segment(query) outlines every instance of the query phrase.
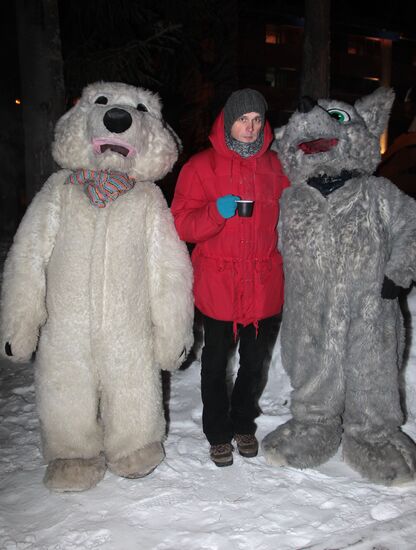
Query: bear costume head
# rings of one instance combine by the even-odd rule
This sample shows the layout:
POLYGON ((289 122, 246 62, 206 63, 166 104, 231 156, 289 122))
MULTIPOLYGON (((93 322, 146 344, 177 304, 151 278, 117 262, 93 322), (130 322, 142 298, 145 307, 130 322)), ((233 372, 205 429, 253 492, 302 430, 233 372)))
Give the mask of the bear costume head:
POLYGON ((163 178, 172 168, 177 159, 180 146, 180 141, 174 132, 162 119, 161 102, 157 94, 144 89, 121 83, 98 82, 88 86, 84 89, 80 99, 57 123, 55 131, 55 138, 52 148, 53 157, 60 167, 71 170, 85 169, 90 170, 116 170, 127 174, 138 181, 154 181, 163 178))

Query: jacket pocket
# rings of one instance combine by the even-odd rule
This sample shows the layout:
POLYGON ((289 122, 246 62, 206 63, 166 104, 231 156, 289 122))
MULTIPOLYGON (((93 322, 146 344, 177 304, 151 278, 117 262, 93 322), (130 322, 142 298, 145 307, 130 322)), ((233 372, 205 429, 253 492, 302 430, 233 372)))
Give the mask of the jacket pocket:
POLYGON ((234 319, 234 305, 235 295, 234 274, 232 262, 220 259, 202 256, 198 256, 195 260, 194 265, 194 288, 195 302, 198 308, 205 314, 217 319, 230 320, 234 319))

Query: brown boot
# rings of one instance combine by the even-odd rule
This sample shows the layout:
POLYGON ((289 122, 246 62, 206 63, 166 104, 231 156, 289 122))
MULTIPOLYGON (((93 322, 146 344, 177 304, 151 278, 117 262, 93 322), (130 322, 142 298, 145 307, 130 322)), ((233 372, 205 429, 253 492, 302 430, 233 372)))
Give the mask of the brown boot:
POLYGON ((234 440, 236 441, 239 454, 246 458, 252 458, 258 455, 258 442, 254 434, 234 434, 234 440))
POLYGON ((233 464, 233 454, 232 456, 233 446, 229 443, 221 444, 211 445, 210 452, 210 457, 212 461, 217 465, 215 466, 221 467, 228 466, 233 464))

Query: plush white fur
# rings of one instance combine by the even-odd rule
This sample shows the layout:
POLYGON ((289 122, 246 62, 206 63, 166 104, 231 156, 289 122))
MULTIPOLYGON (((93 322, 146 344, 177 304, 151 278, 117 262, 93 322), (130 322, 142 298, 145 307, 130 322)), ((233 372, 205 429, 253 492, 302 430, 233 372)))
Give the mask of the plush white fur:
POLYGON ((60 119, 56 127, 53 156, 63 169, 53 174, 33 200, 19 228, 5 265, 2 293, 1 348, 4 354, 6 341, 10 344, 14 361, 28 361, 36 350, 36 389, 45 458, 50 464, 46 485, 55 490, 83 490, 97 483, 97 472, 84 482, 80 481, 79 462, 73 480, 67 472, 71 467, 70 459, 94 459, 104 453, 108 464, 119 474, 128 477, 144 475, 141 460, 152 470, 163 457, 162 441, 165 435, 160 369, 173 370, 180 366, 192 344, 193 303, 192 298, 192 271, 186 246, 178 239, 170 212, 160 190, 152 181, 166 175, 177 159, 178 139, 162 119, 160 100, 151 92, 120 83, 97 83, 87 87, 78 103, 60 119), (71 171, 79 168, 99 170, 112 169, 127 173, 136 180, 135 187, 102 209, 93 206, 80 185, 63 185, 71 171), (132 124, 125 132, 111 133, 103 123, 104 115, 114 107, 130 113, 132 124), (125 145, 131 152, 127 157, 109 149, 102 153, 94 151, 94 143, 107 142, 125 145), (57 469, 56 459, 67 459, 65 479, 54 480, 55 472, 63 470, 61 461, 57 469), (107 98, 107 104, 94 103, 99 96, 107 98), (147 112, 136 110, 138 103, 145 105, 147 112), (117 461, 131 465, 125 472, 117 461))

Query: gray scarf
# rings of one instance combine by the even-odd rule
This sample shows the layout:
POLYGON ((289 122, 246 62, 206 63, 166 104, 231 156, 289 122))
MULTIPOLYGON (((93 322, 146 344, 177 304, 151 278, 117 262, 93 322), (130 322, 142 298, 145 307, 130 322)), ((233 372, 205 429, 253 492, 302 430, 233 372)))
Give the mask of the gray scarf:
POLYGON ((244 143, 234 139, 228 131, 225 131, 225 139, 227 147, 238 154, 243 158, 247 158, 257 153, 261 148, 263 144, 264 133, 262 129, 258 137, 255 142, 249 143, 244 143))

